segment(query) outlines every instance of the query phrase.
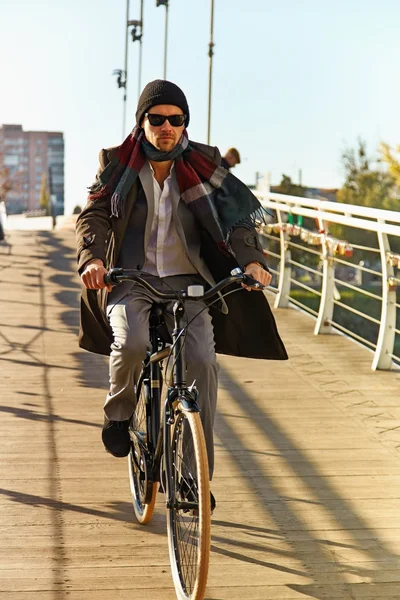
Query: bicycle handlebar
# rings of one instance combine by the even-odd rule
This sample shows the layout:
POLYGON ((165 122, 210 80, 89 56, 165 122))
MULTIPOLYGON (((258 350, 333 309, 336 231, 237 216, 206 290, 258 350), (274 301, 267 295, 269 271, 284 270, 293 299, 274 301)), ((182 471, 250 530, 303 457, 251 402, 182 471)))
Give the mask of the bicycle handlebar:
POLYGON ((174 300, 191 298, 197 300, 208 300, 219 292, 224 288, 233 283, 243 283, 257 289, 263 289, 264 287, 261 283, 254 279, 250 276, 243 273, 240 268, 233 269, 230 276, 220 281, 206 292, 200 296, 191 296, 185 291, 180 291, 165 293, 157 290, 143 278, 138 275, 136 270, 117 268, 113 268, 104 277, 104 282, 108 285, 114 286, 124 281, 130 281, 137 282, 149 291, 162 300, 174 300))

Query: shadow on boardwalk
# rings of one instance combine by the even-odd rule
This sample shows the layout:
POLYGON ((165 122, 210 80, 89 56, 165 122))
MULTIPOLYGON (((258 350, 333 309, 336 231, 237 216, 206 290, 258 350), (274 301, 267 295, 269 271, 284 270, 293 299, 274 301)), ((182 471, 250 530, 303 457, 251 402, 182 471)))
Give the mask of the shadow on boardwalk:
POLYGON ((129 523, 134 523, 132 515, 133 511, 132 504, 127 502, 118 502, 110 503, 105 505, 105 511, 81 504, 66 503, 52 497, 50 498, 32 494, 28 494, 5 489, 0 487, 0 496, 8 497, 11 501, 27 505, 34 505, 38 507, 47 507, 59 511, 73 512, 83 514, 94 516, 120 522, 129 523))
POLYGON ((334 598, 355 598, 351 586, 341 574, 353 574, 371 583, 383 581, 376 566, 384 562, 393 564, 393 570, 400 569, 400 556, 393 553, 388 546, 358 513, 347 499, 343 498, 301 449, 297 447, 274 419, 268 416, 267 411, 260 408, 240 384, 224 369, 220 367, 220 382, 224 384, 238 409, 246 407, 247 417, 274 447, 274 456, 282 455, 289 468, 301 481, 302 486, 307 489, 313 501, 283 496, 276 487, 273 477, 268 476, 267 468, 258 461, 258 455, 269 453, 255 452, 245 446, 243 436, 239 436, 223 414, 217 413, 216 430, 224 448, 229 451, 244 481, 251 486, 262 510, 267 520, 273 519, 276 524, 276 529, 257 527, 240 522, 240 515, 234 523, 223 521, 223 514, 213 523, 229 530, 229 536, 220 538, 213 536, 213 551, 246 562, 285 572, 300 574, 314 582, 306 585, 292 584, 287 587, 308 597, 323 600, 334 598), (295 504, 305 502, 320 506, 328 512, 330 521, 335 523, 334 529, 345 530, 352 542, 345 543, 314 537, 312 529, 307 529, 300 515, 296 513, 295 504), (291 546, 292 552, 269 547, 270 554, 300 560, 304 567, 304 571, 298 571, 275 564, 271 559, 259 560, 246 557, 246 549, 265 551, 265 545, 256 544, 257 537, 264 541, 282 539, 291 546), (374 563, 375 569, 364 568, 362 563, 341 562, 336 553, 341 549, 350 549, 363 555, 365 564, 374 563), (239 529, 249 536, 249 544, 234 540, 234 531, 239 529), (329 585, 326 578, 327 573, 319 568, 321 562, 334 564, 336 568, 329 572, 329 585), (321 559, 317 562, 308 562, 304 550, 306 546, 308 552, 321 559), (231 551, 217 547, 219 542, 233 546, 231 551), (260 476, 247 477, 250 471, 263 472, 260 476), (341 589, 343 595, 337 595, 341 589))
POLYGON ((103 398, 108 387, 108 361, 104 356, 92 354, 78 348, 79 316, 79 307, 80 281, 76 269, 76 262, 75 253, 72 247, 64 243, 60 235, 49 232, 40 232, 39 237, 47 252, 47 265, 57 273, 50 277, 50 282, 56 285, 61 289, 54 294, 55 299, 65 307, 60 317, 63 323, 76 334, 77 352, 72 355, 77 364, 78 380, 82 386, 104 390, 103 398))
MULTIPOLYGON (((133 523, 132 508, 129 502, 105 501, 99 508, 84 501, 75 503, 63 501, 63 490, 73 478, 63 482, 62 470, 68 462, 71 443, 70 436, 81 425, 87 432, 102 425, 80 418, 79 410, 59 415, 56 409, 63 410, 63 396, 58 395, 65 371, 82 386, 105 388, 107 376, 107 360, 77 350, 73 356, 75 363, 69 357, 63 360, 63 334, 68 333, 78 334, 78 303, 79 281, 75 271, 74 255, 70 247, 63 243, 62 236, 41 232, 32 238, 32 234, 18 233, 13 255, 0 265, 1 303, 9 309, 0 319, 1 363, 3 367, 3 391, 0 413, 4 416, 2 434, 5 443, 1 451, 4 464, 15 468, 10 470, 0 489, 0 506, 6 511, 10 503, 37 508, 34 518, 24 516, 23 536, 18 522, 12 530, 12 552, 18 552, 19 544, 23 547, 27 524, 37 531, 35 519, 46 522, 43 540, 47 535, 46 549, 52 557, 52 567, 48 571, 46 584, 53 600, 63 600, 70 592, 66 571, 69 565, 68 528, 63 515, 73 513, 131 525, 130 529, 139 527, 133 523), (26 466, 24 458, 38 451, 38 470, 26 466), (59 333, 57 350, 52 356, 52 339, 59 333), (43 264, 51 267, 50 276, 47 280, 43 264), (30 446, 31 439, 35 443, 40 450, 35 450, 30 446), (40 492, 30 492, 31 485, 40 492), (30 424, 21 426, 21 420, 30 424)), ((156 518, 151 530, 154 534, 164 534, 165 524, 156 518)), ((3 570, 0 587, 11 586, 3 570)), ((8 535, 10 524, 4 517, 2 530, 8 535)), ((30 585, 21 577, 21 587, 30 585)), ((38 588, 38 598, 43 591, 38 588)))

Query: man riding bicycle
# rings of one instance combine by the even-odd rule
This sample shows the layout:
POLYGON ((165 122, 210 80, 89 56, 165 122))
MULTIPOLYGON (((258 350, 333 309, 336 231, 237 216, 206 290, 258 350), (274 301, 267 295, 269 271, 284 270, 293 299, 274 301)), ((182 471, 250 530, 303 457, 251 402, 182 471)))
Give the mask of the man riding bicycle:
MULTIPOLYGON (((186 289, 189 285, 202 283, 207 288, 228 275, 231 269, 238 266, 266 287, 272 280, 253 224, 262 210, 259 202, 246 186, 220 165, 221 157, 217 148, 188 140, 189 108, 185 95, 177 85, 169 81, 155 80, 146 85, 139 99, 136 114, 136 125, 121 146, 100 151, 100 166, 95 183, 91 186, 87 205, 77 219, 78 268, 84 287, 82 296, 80 346, 90 351, 110 356, 110 389, 104 405, 105 416, 102 437, 106 449, 116 457, 128 456, 130 448, 129 422, 135 407, 135 386, 143 359, 149 346, 148 320, 150 309, 156 298, 138 284, 126 282, 112 289, 104 283, 104 275, 113 267, 136 269, 155 288, 162 291, 186 289)), ((206 440, 211 480, 214 466, 213 429, 217 396, 217 366, 215 352, 256 358, 286 359, 287 355, 264 294, 253 292, 249 295, 243 291, 233 294, 199 314, 187 330, 185 345, 188 367, 187 382, 195 381, 206 440)), ((186 323, 201 311, 200 302, 186 301, 186 323)), ((172 302, 165 305, 165 318, 168 328, 172 326, 172 302)))

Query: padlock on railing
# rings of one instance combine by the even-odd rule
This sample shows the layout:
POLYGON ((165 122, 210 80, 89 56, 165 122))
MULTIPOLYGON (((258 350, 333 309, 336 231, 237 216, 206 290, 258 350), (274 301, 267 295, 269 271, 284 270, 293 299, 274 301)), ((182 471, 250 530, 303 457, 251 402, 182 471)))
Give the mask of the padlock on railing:
POLYGON ((400 266, 400 255, 396 254, 392 252, 387 252, 386 255, 386 259, 387 261, 390 266, 399 268, 400 266))

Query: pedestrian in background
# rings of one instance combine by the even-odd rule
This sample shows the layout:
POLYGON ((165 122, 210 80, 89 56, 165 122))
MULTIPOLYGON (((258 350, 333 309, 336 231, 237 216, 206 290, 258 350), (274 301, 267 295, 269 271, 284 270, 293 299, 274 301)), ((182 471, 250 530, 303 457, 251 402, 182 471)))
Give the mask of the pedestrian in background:
POLYGON ((233 148, 228 149, 226 153, 221 159, 221 166, 229 170, 234 167, 241 162, 240 155, 237 149, 232 147, 233 148))

